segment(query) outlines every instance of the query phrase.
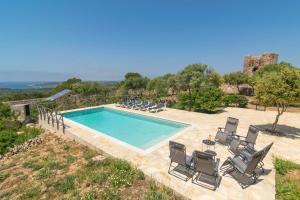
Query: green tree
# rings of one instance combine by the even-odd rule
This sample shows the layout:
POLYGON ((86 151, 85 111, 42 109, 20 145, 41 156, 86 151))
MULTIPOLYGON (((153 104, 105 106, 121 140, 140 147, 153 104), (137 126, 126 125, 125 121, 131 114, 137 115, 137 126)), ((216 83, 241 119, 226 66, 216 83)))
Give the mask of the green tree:
POLYGON ((247 84, 249 79, 247 75, 239 71, 238 72, 234 72, 226 74, 223 76, 224 82, 230 85, 232 85, 236 87, 239 93, 240 93, 240 88, 238 87, 242 84, 247 84))
POLYGON ((159 97, 167 96, 168 94, 169 87, 168 86, 168 78, 166 77, 167 75, 163 76, 161 76, 153 79, 148 82, 147 86, 147 90, 151 91, 157 96, 155 97, 161 98, 159 97))
POLYGON ((180 89, 187 92, 187 100, 188 110, 191 111, 193 105, 195 100, 195 95, 192 94, 200 91, 200 89, 204 84, 206 80, 205 79, 207 78, 206 75, 208 71, 208 66, 205 64, 191 64, 186 67, 181 71, 178 74, 178 84, 180 89))
POLYGON ((181 94, 178 96, 181 103, 181 104, 184 102, 188 105, 187 108, 190 112, 192 108, 198 95, 198 93, 201 93, 201 89, 207 87, 219 87, 221 83, 221 76, 211 69, 205 64, 191 64, 186 67, 176 75, 176 79, 172 80, 174 85, 178 85, 178 88, 186 94, 181 94))
POLYGON ((69 80, 63 82, 58 85, 53 89, 55 91, 53 92, 58 92, 64 89, 70 89, 72 90, 74 85, 77 84, 78 84, 82 82, 81 79, 75 78, 72 78, 68 79, 69 80))
POLYGON ((142 93, 146 88, 149 80, 149 79, 145 77, 143 77, 138 73, 130 72, 125 75, 125 79, 122 83, 122 88, 123 86, 126 90, 139 91, 141 95, 142 93))
POLYGON ((289 104, 299 101, 300 97, 300 74, 299 70, 285 64, 274 64, 276 65, 269 66, 265 73, 261 73, 256 79, 255 83, 256 99, 261 103, 267 106, 277 106, 277 115, 274 122, 272 127, 272 131, 275 131, 280 117, 286 110, 289 104), (272 68, 272 70, 268 69, 272 68))
POLYGON ((206 87, 201 90, 201 91, 196 97, 194 108, 196 110, 203 110, 207 112, 214 112, 216 108, 221 107, 222 103, 223 92, 221 89, 214 87, 206 87))
POLYGON ((170 89, 171 93, 171 95, 175 95, 177 94, 179 90, 178 77, 176 75, 172 75, 168 77, 168 88, 170 89))

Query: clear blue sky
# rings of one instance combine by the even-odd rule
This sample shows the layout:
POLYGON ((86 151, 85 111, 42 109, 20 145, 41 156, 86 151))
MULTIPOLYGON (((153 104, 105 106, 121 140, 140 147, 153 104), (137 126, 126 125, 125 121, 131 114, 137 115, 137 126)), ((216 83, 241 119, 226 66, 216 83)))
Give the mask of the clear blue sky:
POLYGON ((63 79, 70 76, 77 76, 86 80, 121 80, 127 71, 135 71, 147 76, 152 77, 166 73, 175 73, 190 63, 205 63, 221 73, 242 69, 243 57, 248 54, 258 54, 268 51, 279 52, 279 59, 290 62, 300 67, 300 1, 296 0, 185 0, 109 0, 105 1, 97 0, 23 0, 1 0, 0 5, 0 81, 31 80, 50 80, 63 79))

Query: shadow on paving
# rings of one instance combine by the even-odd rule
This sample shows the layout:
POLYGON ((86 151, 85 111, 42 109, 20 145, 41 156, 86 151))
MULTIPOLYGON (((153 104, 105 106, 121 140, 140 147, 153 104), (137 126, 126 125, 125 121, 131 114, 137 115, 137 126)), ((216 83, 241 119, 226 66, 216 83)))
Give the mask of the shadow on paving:
POLYGON ((257 127, 265 134, 268 134, 277 136, 290 138, 295 139, 300 139, 300 129, 298 128, 286 125, 282 125, 278 124, 275 133, 273 133, 269 131, 272 127, 272 124, 264 124, 262 125, 254 125, 257 127))

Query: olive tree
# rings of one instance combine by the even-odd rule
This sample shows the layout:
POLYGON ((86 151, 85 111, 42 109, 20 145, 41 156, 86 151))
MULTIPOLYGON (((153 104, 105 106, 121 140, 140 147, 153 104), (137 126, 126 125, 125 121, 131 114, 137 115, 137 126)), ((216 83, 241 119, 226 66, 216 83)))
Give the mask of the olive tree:
POLYGON ((137 91, 141 93, 140 94, 146 89, 147 83, 149 81, 148 78, 144 77, 138 73, 130 72, 125 75, 125 80, 121 83, 123 88, 124 87, 127 90, 137 91))
POLYGON ((190 112, 194 106, 196 99, 204 88, 209 87, 218 87, 221 83, 221 77, 214 71, 207 66, 209 65, 203 64, 191 64, 186 67, 181 71, 177 74, 177 80, 179 88, 180 89, 185 92, 184 93, 179 95, 179 99, 183 105, 187 106, 187 108, 190 112))
POLYGON ((156 78, 155 78, 149 81, 147 85, 147 90, 148 90, 154 93, 158 98, 160 97, 167 96, 168 94, 168 80, 165 76, 161 76, 156 78))
POLYGON ((256 97, 259 102, 267 106, 276 106, 277 110, 277 114, 274 122, 271 131, 275 131, 280 117, 286 110, 289 105, 294 102, 299 101, 300 97, 300 73, 297 69, 287 65, 283 64, 275 64, 272 68, 275 70, 270 70, 265 73, 260 74, 255 81, 255 85, 256 97))

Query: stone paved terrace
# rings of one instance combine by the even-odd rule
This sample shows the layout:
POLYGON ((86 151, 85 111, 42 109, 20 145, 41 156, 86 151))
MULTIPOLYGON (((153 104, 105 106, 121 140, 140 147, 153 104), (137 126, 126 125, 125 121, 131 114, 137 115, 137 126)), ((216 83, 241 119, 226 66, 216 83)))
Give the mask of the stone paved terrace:
MULTIPOLYGON (((260 134, 257 140, 256 148, 259 149, 265 146, 271 142, 275 142, 272 148, 265 160, 265 168, 271 170, 268 174, 259 177, 260 181, 256 184, 246 188, 242 189, 235 179, 229 175, 223 176, 219 188, 215 191, 210 190, 200 186, 191 183, 191 180, 186 182, 168 174, 169 160, 169 155, 168 142, 164 143, 161 147, 148 154, 143 155, 116 143, 116 142, 102 136, 83 129, 73 124, 65 123, 70 127, 66 129, 66 135, 75 138, 91 147, 98 148, 107 153, 115 157, 127 160, 140 169, 147 175, 153 178, 171 188, 180 194, 190 199, 212 200, 215 199, 254 199, 258 200, 275 199, 275 172, 272 162, 272 155, 278 156, 300 163, 300 139, 290 139, 283 137, 279 137, 262 134, 260 134)), ((195 150, 202 150, 202 140, 208 138, 209 134, 215 135, 217 127, 224 127, 227 117, 232 116, 240 119, 238 130, 238 134, 245 135, 250 124, 257 125, 269 124, 273 122, 276 112, 270 111, 265 112, 247 109, 235 108, 226 108, 223 113, 215 114, 207 114, 171 109, 157 113, 152 113, 118 108, 113 105, 104 105, 107 107, 138 113, 144 114, 191 124, 192 126, 173 140, 185 144, 187 148, 187 153, 190 154, 195 150)), ((280 124, 285 125, 284 128, 288 128, 293 132, 300 134, 300 114, 296 113, 284 113, 280 120, 280 124)), ((221 164, 230 154, 225 146, 216 144, 217 157, 221 159, 221 164)))

